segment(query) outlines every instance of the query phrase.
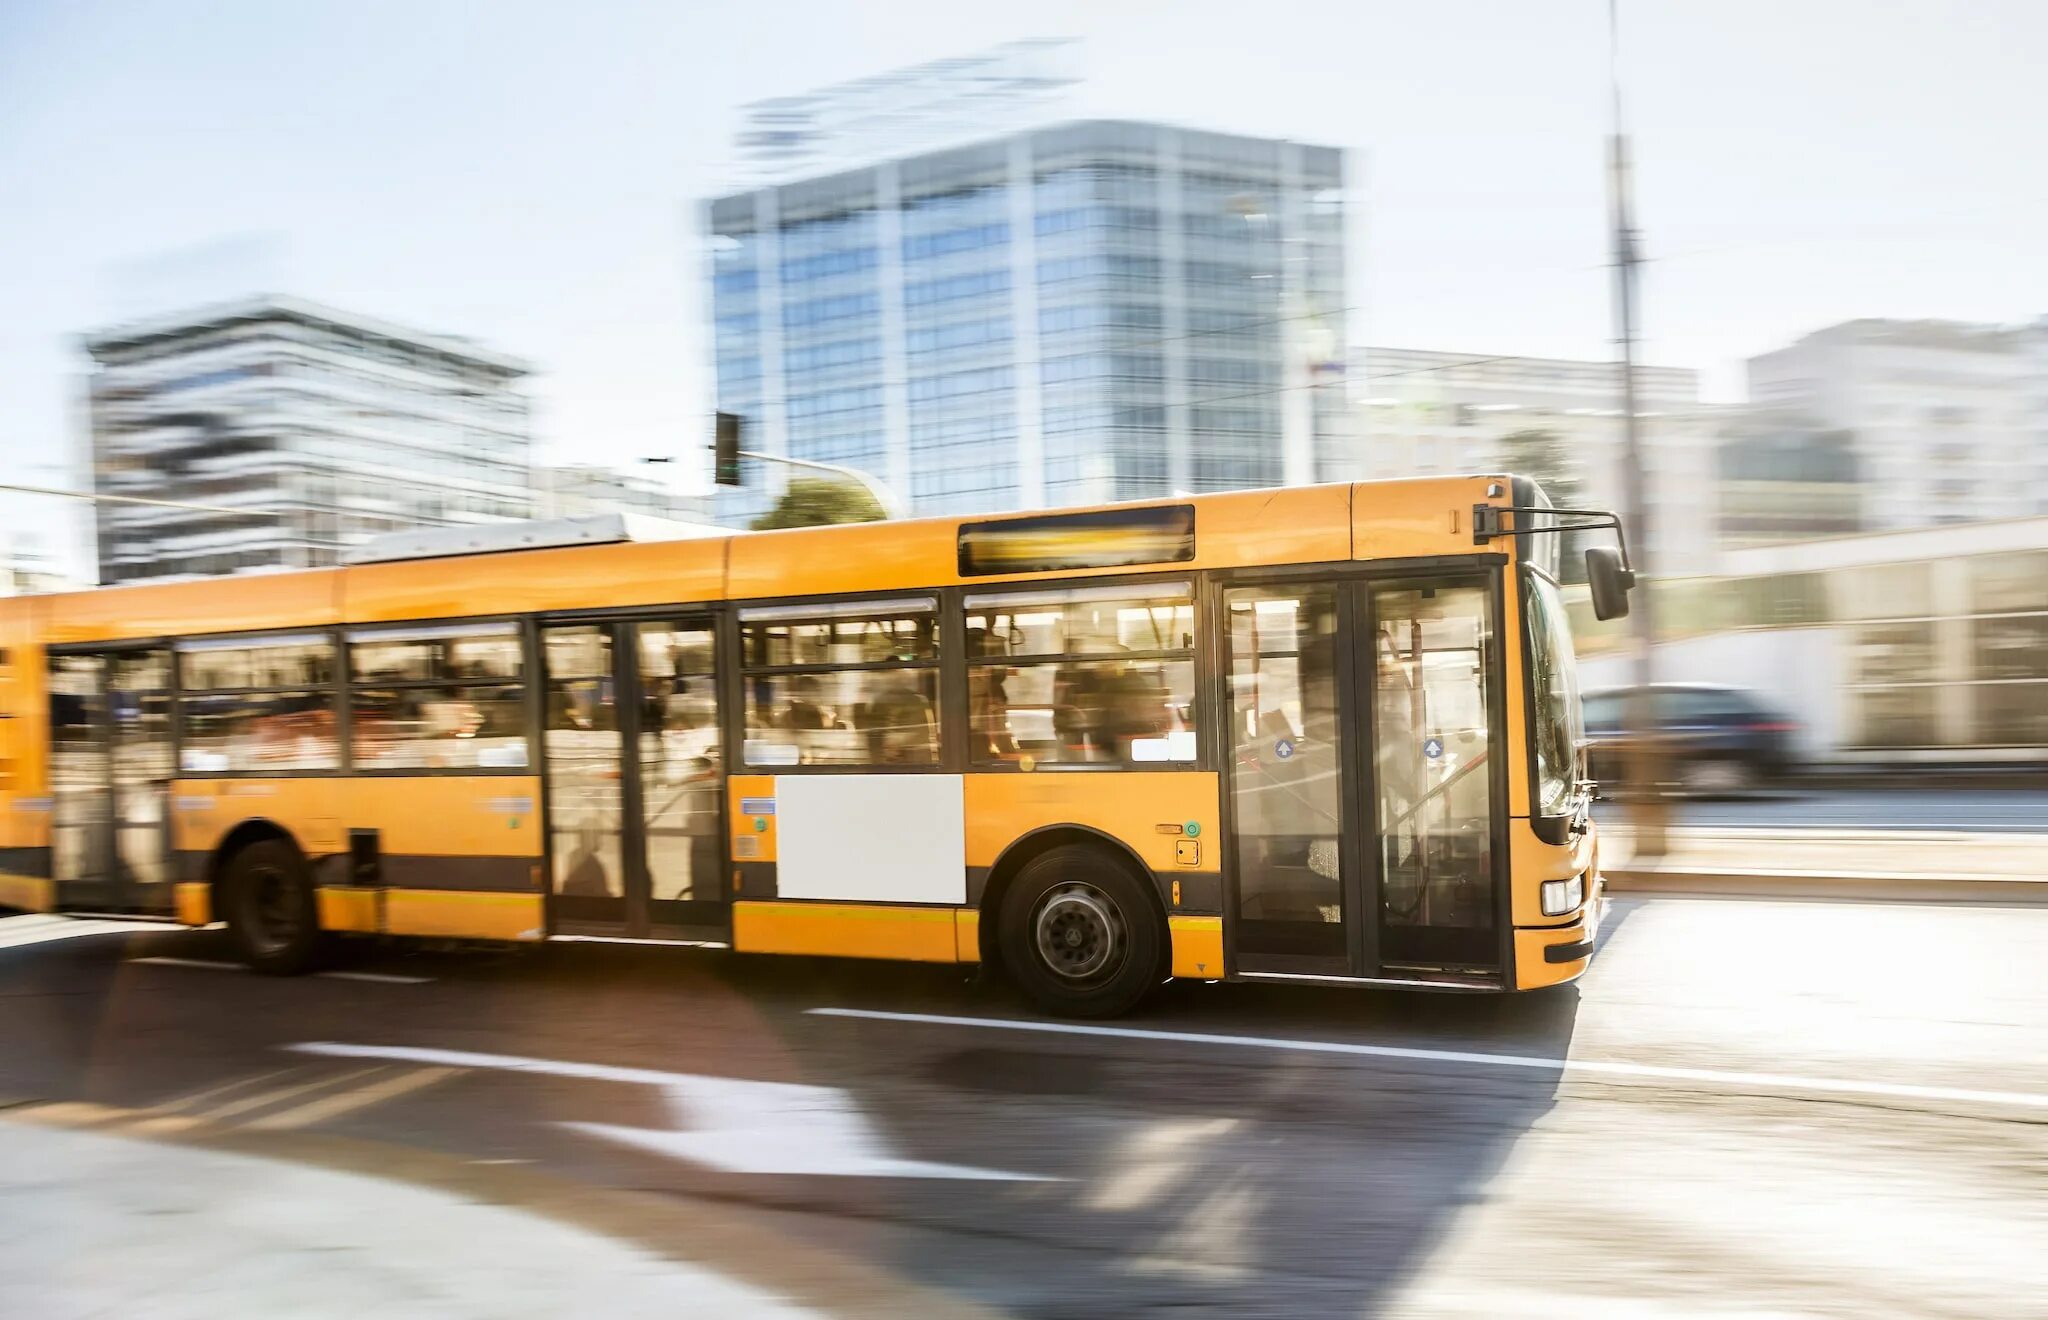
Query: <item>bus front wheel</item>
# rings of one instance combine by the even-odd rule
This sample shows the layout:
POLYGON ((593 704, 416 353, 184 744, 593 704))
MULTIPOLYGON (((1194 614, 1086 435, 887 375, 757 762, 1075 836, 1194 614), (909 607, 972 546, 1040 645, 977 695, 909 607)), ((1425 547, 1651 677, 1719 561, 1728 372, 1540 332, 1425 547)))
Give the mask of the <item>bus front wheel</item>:
POLYGON ((228 859, 222 879, 227 923, 243 957, 253 970, 272 975, 296 975, 311 969, 318 961, 323 944, 314 891, 305 864, 295 849, 282 839, 265 839, 243 846, 228 859))
POLYGON ((1130 1010, 1157 983, 1164 955, 1161 923, 1150 897, 1126 868, 1093 847, 1072 845, 1053 848, 1027 863, 1002 896, 999 931, 1005 966, 1030 998, 1043 1010, 1063 1017, 1112 1017, 1130 1010))

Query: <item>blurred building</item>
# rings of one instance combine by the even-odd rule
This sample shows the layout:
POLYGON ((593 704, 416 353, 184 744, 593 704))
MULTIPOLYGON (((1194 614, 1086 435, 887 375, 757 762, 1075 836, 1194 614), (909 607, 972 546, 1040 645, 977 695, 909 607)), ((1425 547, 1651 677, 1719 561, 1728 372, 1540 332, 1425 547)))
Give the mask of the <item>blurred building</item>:
POLYGON ((1719 541, 1726 547, 1848 535, 1863 530, 1865 491, 1852 432, 1825 429, 1809 417, 1782 409, 1760 408, 1733 411, 1722 427, 1715 455, 1715 503, 1719 541))
POLYGON ((711 524, 714 512, 711 496, 679 493, 660 481, 595 465, 536 466, 533 472, 533 517, 545 519, 574 518, 615 512, 640 514, 679 522, 711 524))
MULTIPOLYGON (((1800 723, 1804 754, 1826 761, 2048 762, 2048 516, 1822 539, 1730 550, 1724 556, 1725 576, 1650 582, 1659 634, 1656 663, 1659 680, 1728 682, 1756 689, 1800 723)), ((1626 685, 1632 673, 1626 621, 1599 623, 1581 599, 1571 605, 1587 689, 1626 685)))
POLYGON ((2025 396, 2022 406, 2024 425, 2023 450, 2032 457, 2034 470, 2031 478, 2035 513, 2048 513, 2048 314, 2038 318, 2019 333, 2020 349, 2024 357, 2023 379, 2025 396))
POLYGON ((2039 327, 2026 330, 1946 321, 1862 319, 1831 326, 1748 362, 1749 393, 1752 404, 1803 415, 1822 431, 1848 433, 1866 491, 1862 518, 1871 530, 1891 530, 1938 524, 2019 517, 2048 511, 2048 451, 2041 448, 2042 416, 2031 411, 2038 404, 2043 359, 2039 327))
POLYGON ((755 183, 781 182, 839 171, 978 138, 1014 132, 1069 116, 1059 113, 1077 82, 1079 43, 1071 39, 1029 39, 894 70, 797 95, 772 98, 743 107, 736 164, 755 183))
POLYGON ((93 361, 90 401, 95 487, 101 492, 210 505, 229 513, 102 503, 96 506, 100 581, 108 583, 155 576, 333 564, 345 546, 394 529, 527 517, 531 514, 529 405, 516 386, 529 370, 523 362, 459 337, 424 333, 296 299, 266 297, 117 327, 89 335, 84 344, 93 361))
MULTIPOLYGON (((739 192, 708 203, 719 407, 748 419, 747 449, 860 467, 888 481, 917 512, 976 512, 1315 481, 1350 475, 1340 357, 1344 341, 1343 156, 1341 150, 1118 120, 1054 125, 739 192)), ((722 521, 746 521, 768 505, 788 478, 786 468, 747 461, 744 489, 720 499, 722 521)))
MULTIPOLYGON (((1622 412, 1618 405, 1619 368, 1611 362, 1505 356, 1393 347, 1361 349, 1352 374, 1358 382, 1364 467, 1374 478, 1494 470, 1525 471, 1553 486, 1553 495, 1576 484, 1585 505, 1621 509, 1622 412)), ((1717 541, 1714 511, 1714 435, 1720 415, 1701 403, 1698 372, 1689 369, 1643 366, 1636 368, 1635 385, 1646 489, 1648 537, 1637 549, 1659 573, 1710 571, 1717 541)))
POLYGON ((0 597, 70 591, 84 585, 59 569, 38 539, 31 535, 16 533, 0 542, 0 597))

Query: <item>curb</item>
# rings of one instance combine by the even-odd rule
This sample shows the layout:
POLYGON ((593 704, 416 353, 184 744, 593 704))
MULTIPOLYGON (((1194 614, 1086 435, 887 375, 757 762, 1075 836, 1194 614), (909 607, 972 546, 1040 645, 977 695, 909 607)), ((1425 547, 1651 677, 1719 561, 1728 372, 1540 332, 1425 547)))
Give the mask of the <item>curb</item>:
POLYGON ((1777 898, 2021 906, 2048 905, 2048 877, 2003 878, 1901 873, 1824 873, 1739 869, 1638 869, 1625 867, 1602 870, 1603 881, 1610 892, 1748 898, 1777 898))

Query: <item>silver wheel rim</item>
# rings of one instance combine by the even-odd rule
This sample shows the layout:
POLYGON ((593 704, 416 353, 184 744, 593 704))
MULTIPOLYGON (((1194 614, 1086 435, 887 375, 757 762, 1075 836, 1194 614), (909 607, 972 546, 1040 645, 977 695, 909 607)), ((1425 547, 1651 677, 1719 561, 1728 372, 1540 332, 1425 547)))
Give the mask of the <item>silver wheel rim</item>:
POLYGON ((1062 980, 1074 984, 1103 980, 1120 969, 1128 948, 1128 930, 1118 906, 1102 891, 1086 883, 1074 882, 1055 887, 1038 903, 1033 922, 1036 950, 1042 964, 1062 980))
POLYGON ((278 868, 267 865, 252 869, 245 881, 248 887, 246 899, 252 942, 267 956, 285 949, 297 935, 302 916, 290 878, 278 868))

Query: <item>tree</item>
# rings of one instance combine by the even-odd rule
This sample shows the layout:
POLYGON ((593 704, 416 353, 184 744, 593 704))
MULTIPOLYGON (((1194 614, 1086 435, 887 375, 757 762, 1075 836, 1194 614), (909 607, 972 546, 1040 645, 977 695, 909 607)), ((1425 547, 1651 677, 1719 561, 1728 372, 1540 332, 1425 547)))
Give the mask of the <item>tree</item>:
MULTIPOLYGON (((1499 445, 1504 467, 1513 474, 1531 477, 1540 485, 1553 506, 1561 508, 1586 507, 1581 468, 1571 447, 1557 432, 1541 429, 1524 429, 1502 436, 1499 445)), ((1560 578, 1566 583, 1583 579, 1583 547, 1577 534, 1558 533, 1560 578)))
POLYGON ((753 530, 765 530, 852 523, 879 520, 887 515, 868 491, 850 483, 810 478, 797 478, 791 480, 776 504, 750 524, 753 530))
POLYGON ((1504 465, 1510 472, 1535 478, 1556 507, 1583 507, 1583 482, 1578 463, 1564 438, 1555 432, 1543 429, 1523 429, 1504 435, 1499 443, 1504 465))

